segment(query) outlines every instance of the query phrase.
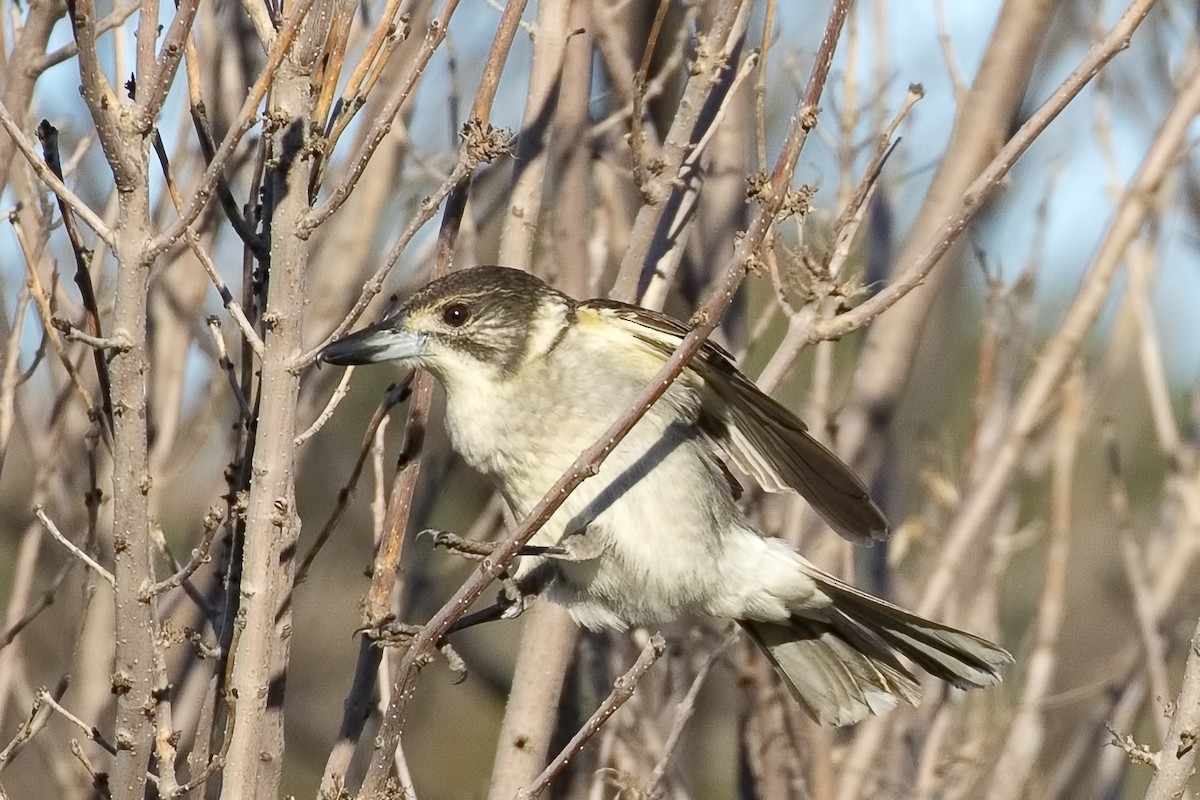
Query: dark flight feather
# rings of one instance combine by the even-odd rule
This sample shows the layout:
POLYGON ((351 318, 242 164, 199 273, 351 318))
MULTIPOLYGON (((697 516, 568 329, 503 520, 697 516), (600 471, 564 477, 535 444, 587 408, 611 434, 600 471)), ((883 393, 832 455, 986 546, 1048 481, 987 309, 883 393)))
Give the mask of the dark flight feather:
MULTIPOLYGON (((860 544, 887 538, 887 522, 879 508, 871 500, 864 484, 840 459, 810 435, 804 422, 763 392, 737 369, 730 354, 714 343, 707 342, 689 366, 714 396, 703 401, 700 424, 704 431, 739 470, 755 479, 766 492, 794 491, 802 495, 829 525, 845 538, 860 544)), ((691 329, 665 314, 609 300, 589 300, 579 305, 608 315, 631 334, 668 358, 691 329)))

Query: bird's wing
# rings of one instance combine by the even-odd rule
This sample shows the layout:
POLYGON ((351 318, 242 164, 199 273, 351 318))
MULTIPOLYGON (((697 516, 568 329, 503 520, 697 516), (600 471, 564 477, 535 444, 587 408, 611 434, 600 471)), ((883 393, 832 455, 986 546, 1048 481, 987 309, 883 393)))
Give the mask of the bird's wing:
MULTIPOLYGON (((808 433, 807 426, 790 411, 761 391, 734 366, 732 355, 717 345, 707 341, 688 367, 704 385, 699 425, 739 470, 755 479, 766 492, 797 491, 840 535, 859 544, 887 538, 887 522, 879 508, 871 500, 864 484, 842 461, 808 433)), ((592 300, 580 305, 605 315, 665 358, 673 352, 690 329, 678 321, 661 313, 608 300, 592 300)))

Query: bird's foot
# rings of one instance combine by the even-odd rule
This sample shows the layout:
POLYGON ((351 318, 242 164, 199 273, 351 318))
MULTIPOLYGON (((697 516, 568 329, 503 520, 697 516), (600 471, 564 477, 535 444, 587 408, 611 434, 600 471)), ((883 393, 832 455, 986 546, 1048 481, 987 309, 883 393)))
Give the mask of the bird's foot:
POLYGON ((391 620, 365 626, 357 630, 378 646, 385 647, 409 647, 422 630, 423 626, 391 620))
MULTIPOLYGON (((436 529, 426 529, 417 534, 418 538, 429 537, 434 547, 443 549, 471 560, 481 560, 493 554, 501 543, 497 541, 484 541, 466 538, 453 533, 436 529)), ((568 550, 562 546, 546 546, 526 545, 518 550, 517 555, 527 557, 540 556, 556 558, 570 558, 568 550)))
POLYGON ((465 558, 472 560, 480 560, 492 554, 497 546, 497 542, 489 542, 465 538, 450 532, 436 529, 426 529, 417 534, 418 538, 426 536, 430 538, 435 549, 441 548, 465 558))
MULTIPOLYGON (((361 628, 359 632, 363 633, 376 647, 411 647, 415 639, 424 630, 424 626, 400 622, 394 620, 361 628)), ((444 638, 436 644, 437 649, 447 661, 447 665, 455 675, 453 682, 457 684, 465 680, 467 673, 465 662, 444 638)))

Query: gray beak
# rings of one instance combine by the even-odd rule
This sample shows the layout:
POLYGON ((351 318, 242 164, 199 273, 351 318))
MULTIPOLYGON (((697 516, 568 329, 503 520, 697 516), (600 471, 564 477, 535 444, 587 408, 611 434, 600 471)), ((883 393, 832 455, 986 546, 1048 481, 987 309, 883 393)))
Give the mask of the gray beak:
POLYGON ((348 366, 396 360, 401 361, 425 355, 425 336, 403 329, 403 320, 392 317, 334 342, 322 350, 318 356, 318 360, 335 365, 348 366))

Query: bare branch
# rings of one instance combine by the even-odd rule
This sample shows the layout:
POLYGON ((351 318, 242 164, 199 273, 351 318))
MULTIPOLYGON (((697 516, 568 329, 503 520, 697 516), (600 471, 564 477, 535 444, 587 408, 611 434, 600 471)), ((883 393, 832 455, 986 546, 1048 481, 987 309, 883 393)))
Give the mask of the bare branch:
POLYGON ((518 793, 519 800, 529 800, 540 797, 554 779, 581 750, 607 720, 627 701, 632 697, 639 682, 666 650, 665 640, 660 633, 654 633, 650 638, 635 662, 627 672, 617 679, 610 694, 559 754, 538 777, 531 786, 518 793))
POLYGON ((274 39, 264 68, 255 82, 216 154, 209 164, 198 184, 189 203, 174 224, 156 236, 147 249, 149 257, 156 256, 176 241, 196 219, 206 206, 217 184, 222 178, 225 167, 241 140, 257 121, 259 105, 271 86, 276 73, 301 29, 309 10, 316 0, 298 0, 294 5, 290 5, 287 19, 274 39))
POLYGON ((34 508, 34 514, 48 532, 77 558, 107 582, 111 585, 115 585, 115 579, 112 573, 106 569, 64 536, 55 524, 45 513, 44 509, 39 506, 34 508))
POLYGON ((53 172, 43 159, 38 156, 31 142, 25 136, 1 100, 0 103, 0 123, 42 182, 58 197, 78 214, 83 220, 110 248, 115 247, 115 235, 93 210, 68 188, 53 172))
POLYGON ((323 410, 308 428, 294 438, 293 443, 297 448, 322 429, 332 416, 336 408, 349 392, 350 379, 355 369, 351 367, 345 370, 334 392, 323 410))
POLYGON ((1137 234, 1156 189, 1179 164, 1177 155, 1185 143, 1189 123, 1200 111, 1200 59, 1193 53, 1184 77, 1183 88, 1122 199, 1080 291, 1059 328, 1046 347, 1013 410, 1007 432, 987 470, 947 531, 937 570, 928 578, 917 613, 927 615, 934 613, 951 590, 957 567, 991 514, 1020 461, 1025 444, 1041 422, 1045 409, 1061 388, 1063 376, 1078 353, 1085 336, 1099 312, 1127 248, 1137 234))
POLYGON ((441 15, 430 22, 421 50, 416 58, 405 81, 384 105, 366 136, 361 149, 341 183, 333 189, 325 203, 310 210, 303 221, 300 233, 302 237, 306 237, 336 212, 346 200, 365 170, 375 150, 391 128, 394 118, 408 98, 432 56, 444 39, 452 16, 460 0, 447 0, 441 15))
POLYGON ((1174 709, 1164 746, 1155 759, 1156 772, 1146 793, 1146 800, 1173 800, 1184 795, 1193 772, 1193 767, 1197 753, 1197 740, 1200 735, 1200 624, 1199 622, 1189 645, 1185 669, 1180 691, 1174 703, 1174 709))

